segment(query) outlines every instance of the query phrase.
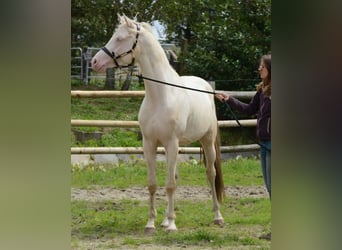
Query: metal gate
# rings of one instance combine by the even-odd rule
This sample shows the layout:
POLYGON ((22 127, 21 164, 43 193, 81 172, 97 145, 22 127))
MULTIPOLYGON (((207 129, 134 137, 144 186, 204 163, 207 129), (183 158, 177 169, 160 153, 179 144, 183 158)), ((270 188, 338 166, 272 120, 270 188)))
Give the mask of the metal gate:
POLYGON ((97 73, 95 74, 91 74, 92 69, 91 66, 91 60, 94 55, 100 50, 100 48, 90 47, 84 47, 83 49, 79 47, 72 47, 71 50, 71 78, 74 79, 78 79, 83 80, 84 84, 88 84, 91 78, 99 78, 103 79, 107 78, 105 73, 101 74, 97 73))

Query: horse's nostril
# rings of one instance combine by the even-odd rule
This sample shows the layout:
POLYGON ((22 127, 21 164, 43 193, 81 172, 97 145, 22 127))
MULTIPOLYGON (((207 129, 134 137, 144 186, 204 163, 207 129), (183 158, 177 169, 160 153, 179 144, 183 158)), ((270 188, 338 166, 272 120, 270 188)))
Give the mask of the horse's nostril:
POLYGON ((97 64, 95 63, 97 62, 95 58, 93 61, 93 64, 97 64))

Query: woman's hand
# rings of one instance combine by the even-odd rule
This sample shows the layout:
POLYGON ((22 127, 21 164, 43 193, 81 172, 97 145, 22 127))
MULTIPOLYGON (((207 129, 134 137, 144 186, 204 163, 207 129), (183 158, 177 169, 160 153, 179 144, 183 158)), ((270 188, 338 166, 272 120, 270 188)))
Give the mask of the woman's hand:
POLYGON ((229 99, 229 95, 224 93, 217 93, 216 92, 215 97, 221 101, 222 102, 224 102, 228 100, 229 99))

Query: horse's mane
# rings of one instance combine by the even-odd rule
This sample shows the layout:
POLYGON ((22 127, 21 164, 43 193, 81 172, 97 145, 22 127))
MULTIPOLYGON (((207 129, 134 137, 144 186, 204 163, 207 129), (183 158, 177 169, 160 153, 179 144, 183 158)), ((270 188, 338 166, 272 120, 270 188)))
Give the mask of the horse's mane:
MULTIPOLYGON (((120 26, 118 27, 126 26, 127 28, 127 20, 136 24, 140 24, 143 29, 144 27, 144 31, 146 31, 146 39, 150 40, 149 41, 149 46, 151 46, 151 50, 150 53, 157 53, 161 56, 159 57, 161 60, 165 60, 165 62, 169 63, 166 54, 161 46, 159 42, 154 35, 152 30, 152 26, 149 23, 145 22, 140 22, 140 23, 135 20, 130 20, 132 19, 127 18, 125 22, 122 17, 119 16, 120 20, 120 26)), ((129 25, 128 28, 130 28, 129 25)), ((135 26, 134 29, 136 29, 135 26)), ((173 69, 171 66, 170 67, 173 69)))
MULTIPOLYGON (((158 41, 154 35, 152 31, 152 26, 148 23, 144 22, 140 22, 141 26, 149 33, 147 33, 150 38, 148 39, 152 39, 149 41, 152 42, 153 49, 151 52, 155 53, 159 53, 161 59, 167 61, 165 62, 169 63, 169 61, 167 57, 165 52, 158 41)), ((171 66, 170 67, 173 69, 171 66)))
POLYGON ((145 29, 151 33, 152 33, 152 28, 150 24, 145 22, 141 22, 142 27, 144 27, 144 29, 145 29))
MULTIPOLYGON (((145 29, 149 32, 152 33, 153 33, 152 30, 152 28, 150 24, 146 22, 140 22, 139 24, 145 29)), ((127 25, 126 23, 121 23, 120 22, 119 27, 127 25)), ((135 20, 134 23, 138 24, 137 20, 136 22, 135 20)))

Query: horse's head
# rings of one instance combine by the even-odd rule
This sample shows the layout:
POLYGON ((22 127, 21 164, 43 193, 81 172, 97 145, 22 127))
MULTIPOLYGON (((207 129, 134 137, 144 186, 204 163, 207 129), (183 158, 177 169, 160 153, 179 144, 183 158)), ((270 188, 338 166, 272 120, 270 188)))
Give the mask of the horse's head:
POLYGON ((140 24, 128 18, 124 15, 122 16, 118 15, 120 24, 109 41, 92 59, 92 68, 97 72, 104 72, 107 68, 114 67, 118 67, 130 65, 134 63, 134 51, 136 47, 138 40, 140 28, 140 24))

